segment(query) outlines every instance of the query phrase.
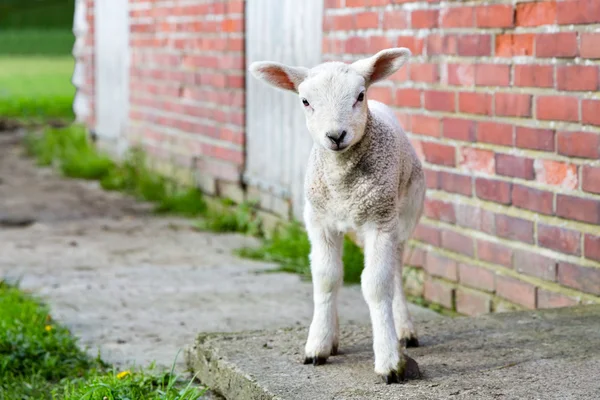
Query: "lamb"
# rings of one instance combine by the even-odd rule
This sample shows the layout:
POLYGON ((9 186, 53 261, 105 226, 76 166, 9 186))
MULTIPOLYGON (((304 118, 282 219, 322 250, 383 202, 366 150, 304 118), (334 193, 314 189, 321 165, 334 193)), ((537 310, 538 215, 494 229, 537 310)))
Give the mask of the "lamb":
POLYGON ((426 188, 423 169, 415 151, 391 109, 382 103, 367 99, 367 90, 373 83, 383 80, 399 69, 412 56, 408 48, 391 48, 350 64, 339 62, 326 62, 311 69, 266 61, 251 63, 250 72, 257 78, 280 89, 297 93, 305 113, 307 126, 314 141, 305 178, 306 204, 303 217, 311 245, 310 259, 313 284, 314 312, 305 348, 305 364, 321 365, 338 350, 339 330, 336 298, 343 280, 342 247, 344 233, 352 229, 363 239, 365 255, 365 266, 361 276, 361 289, 369 308, 373 332, 374 370, 387 384, 420 377, 417 363, 405 354, 405 347, 418 347, 417 334, 410 316, 402 285, 402 263, 405 246, 422 214, 426 188))

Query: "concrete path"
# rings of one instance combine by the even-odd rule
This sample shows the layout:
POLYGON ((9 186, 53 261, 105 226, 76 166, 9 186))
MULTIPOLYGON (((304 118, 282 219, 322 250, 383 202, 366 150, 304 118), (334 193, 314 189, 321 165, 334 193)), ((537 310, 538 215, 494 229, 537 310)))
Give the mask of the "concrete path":
MULTIPOLYGON (((238 235, 219 235, 192 230, 192 220, 152 217, 147 206, 115 193, 102 192, 95 183, 60 178, 50 170, 36 168, 31 161, 22 157, 17 135, 0 132, 0 278, 21 279, 21 286, 39 295, 50 304, 54 317, 69 326, 95 356, 99 348, 104 359, 118 365, 146 365, 154 360, 161 366, 171 366, 179 350, 192 343, 198 332, 254 330, 308 325, 312 313, 311 285, 290 274, 262 272, 274 269, 275 265, 239 259, 231 254, 233 249, 257 244, 256 240, 238 235)), ((342 289, 340 317, 343 322, 368 323, 368 311, 357 286, 342 289)), ((431 311, 414 306, 410 308, 418 321, 440 317, 431 311)), ((177 365, 184 367, 182 354, 177 365)))
POLYGON ((317 367, 302 365, 302 351, 305 329, 297 329, 214 335, 200 335, 195 346, 188 354, 189 363, 199 375, 200 379, 230 400, 333 400, 380 400, 403 399, 420 400, 443 399, 580 400, 600 399, 600 306, 584 306, 579 308, 499 314, 477 318, 447 319, 420 324, 420 348, 409 349, 409 353, 419 364, 424 379, 386 386, 374 373, 370 328, 365 326, 344 327, 340 341, 341 354, 330 359, 327 364, 317 367))

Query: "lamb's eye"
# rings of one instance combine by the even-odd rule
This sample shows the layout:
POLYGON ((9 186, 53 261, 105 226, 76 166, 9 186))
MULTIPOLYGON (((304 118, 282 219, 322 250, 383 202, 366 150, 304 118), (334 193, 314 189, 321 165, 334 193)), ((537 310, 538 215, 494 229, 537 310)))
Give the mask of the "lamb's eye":
POLYGON ((302 102, 304 106, 308 107, 310 105, 308 101, 306 99, 302 99, 302 102))
POLYGON ((357 100, 358 102, 362 102, 364 99, 364 92, 361 92, 358 97, 357 100))

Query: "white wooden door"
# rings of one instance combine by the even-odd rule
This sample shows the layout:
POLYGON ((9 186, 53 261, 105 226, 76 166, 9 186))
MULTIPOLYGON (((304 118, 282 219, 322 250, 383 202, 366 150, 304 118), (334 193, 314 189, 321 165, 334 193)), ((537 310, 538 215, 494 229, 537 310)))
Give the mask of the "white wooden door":
POLYGON ((96 132, 100 139, 115 141, 124 136, 128 120, 129 102, 129 0, 100 0, 95 2, 95 96, 96 132))
MULTIPOLYGON (((293 213, 296 218, 300 218, 303 204, 303 184, 305 169, 312 141, 306 127, 300 101, 294 93, 280 91, 256 80, 249 74, 246 79, 247 129, 247 153, 245 177, 246 183, 268 191, 277 196, 292 200, 293 213)), ((248 65, 255 61, 267 60, 309 67, 319 64, 322 60, 322 30, 323 0, 246 0, 246 61, 248 65)))

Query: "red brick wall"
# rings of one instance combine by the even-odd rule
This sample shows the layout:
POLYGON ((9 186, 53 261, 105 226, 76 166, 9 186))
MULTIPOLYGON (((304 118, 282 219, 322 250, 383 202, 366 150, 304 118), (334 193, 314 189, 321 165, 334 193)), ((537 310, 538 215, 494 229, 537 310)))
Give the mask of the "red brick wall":
POLYGON ((200 0, 196 1, 130 0, 131 45, 130 108, 130 135, 156 157, 183 167, 192 167, 201 171, 205 179, 200 182, 206 191, 215 192, 215 180, 238 181, 244 161, 245 90, 244 31, 244 2, 240 0, 200 0))
POLYGON ((424 218, 416 233, 413 253, 408 255, 409 279, 422 280, 422 284, 411 284, 428 299, 470 315, 513 308, 541 308, 600 301, 600 105, 599 88, 600 44, 600 0, 528 1, 470 1, 350 0, 326 0, 323 48, 326 59, 351 61, 387 47, 406 46, 415 53, 412 62, 388 81, 370 90, 369 96, 394 106, 400 119, 423 160, 429 189, 424 218))

